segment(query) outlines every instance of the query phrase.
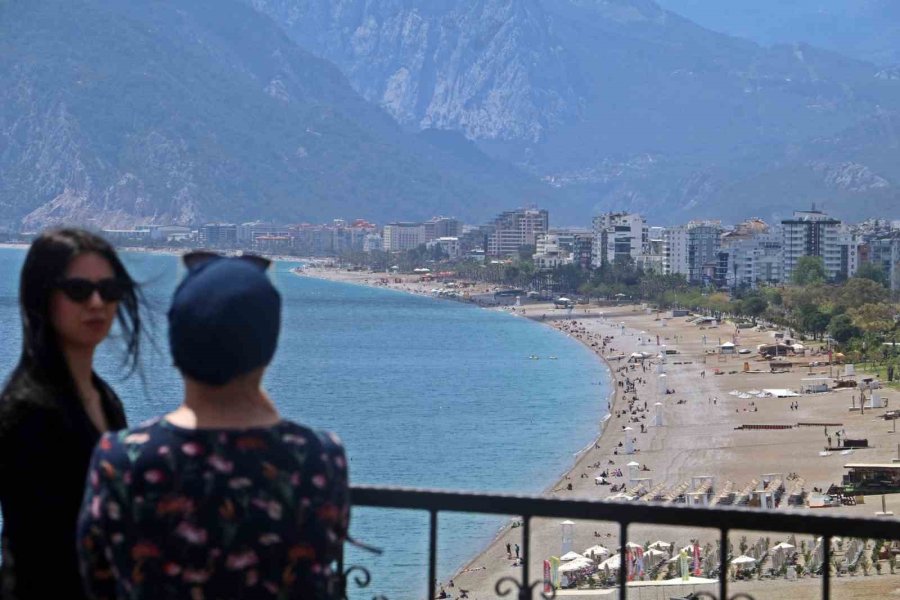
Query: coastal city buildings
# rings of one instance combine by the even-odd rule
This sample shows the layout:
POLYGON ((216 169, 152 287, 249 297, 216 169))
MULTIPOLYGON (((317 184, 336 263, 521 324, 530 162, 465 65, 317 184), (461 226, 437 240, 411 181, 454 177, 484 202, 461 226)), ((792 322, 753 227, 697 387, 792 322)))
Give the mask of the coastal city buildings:
POLYGON ((646 221, 641 215, 630 213, 621 212, 603 214, 594 217, 592 222, 593 228, 593 266, 598 267, 605 262, 615 262, 619 260, 629 260, 637 262, 645 252, 649 237, 646 221))
POLYGON ((762 283, 778 283, 782 281, 782 235, 780 229, 772 227, 760 219, 750 219, 735 226, 733 230, 722 234, 720 255, 725 257, 724 270, 720 279, 728 287, 748 286, 755 287, 762 283))
POLYGON ((382 235, 383 241, 383 249, 388 252, 395 252, 413 249, 426 242, 425 229, 424 225, 420 223, 404 222, 396 222, 384 226, 382 235))
POLYGON ((782 220, 782 273, 784 280, 790 280, 800 258, 806 256, 817 256, 822 258, 827 276, 831 279, 837 278, 845 269, 846 256, 842 256, 842 222, 816 210, 814 205, 811 211, 795 211, 792 218, 782 220))
POLYGON ((716 272, 719 265, 719 252, 723 230, 720 221, 692 221, 687 224, 666 229, 664 237, 665 252, 664 269, 665 274, 682 274, 690 283, 712 283, 716 278, 716 272))
POLYGON ((222 223, 208 223, 201 226, 198 230, 197 242, 201 247, 214 248, 227 248, 236 246, 238 242, 238 228, 236 224, 222 223))
POLYGON ((892 290, 900 290, 900 231, 896 231, 883 236, 869 241, 867 245, 868 249, 868 261, 880 268, 892 290))
POLYGON ((534 208, 521 208, 503 212, 491 222, 492 230, 488 237, 487 253, 492 256, 512 256, 517 255, 523 246, 535 246, 538 235, 549 232, 549 214, 547 210, 534 208))
POLYGON ((666 227, 650 224, 638 213, 610 212, 592 217, 591 228, 551 228, 548 210, 535 207, 508 210, 484 224, 464 224, 454 217, 436 216, 425 221, 396 221, 380 226, 362 219, 336 219, 324 224, 290 224, 256 221, 239 224, 211 222, 192 227, 173 225, 150 225, 124 229, 106 229, 101 232, 115 244, 129 246, 176 245, 228 249, 243 249, 265 253, 336 258, 356 253, 404 252, 424 247, 452 260, 515 260, 527 249, 535 269, 546 272, 571 263, 585 270, 621 260, 645 271, 684 276, 687 282, 723 288, 752 287, 789 282, 801 256, 821 257, 829 280, 841 280, 854 275, 862 264, 875 264, 893 290, 900 290, 900 220, 872 219, 850 226, 812 206, 772 225, 754 217, 729 227, 717 221, 697 220, 666 227))

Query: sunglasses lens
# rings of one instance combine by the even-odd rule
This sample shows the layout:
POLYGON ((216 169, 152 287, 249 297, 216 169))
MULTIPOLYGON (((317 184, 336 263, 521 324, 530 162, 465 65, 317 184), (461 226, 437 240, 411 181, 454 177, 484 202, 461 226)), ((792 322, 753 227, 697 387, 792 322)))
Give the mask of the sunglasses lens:
POLYGON ((117 279, 108 279, 98 282, 97 287, 98 290, 102 299, 107 302, 118 302, 123 298, 126 292, 127 284, 117 279))
POLYGON ((75 302, 83 302, 89 298, 93 292, 95 287, 92 282, 82 279, 69 279, 60 283, 60 289, 69 299, 75 302))

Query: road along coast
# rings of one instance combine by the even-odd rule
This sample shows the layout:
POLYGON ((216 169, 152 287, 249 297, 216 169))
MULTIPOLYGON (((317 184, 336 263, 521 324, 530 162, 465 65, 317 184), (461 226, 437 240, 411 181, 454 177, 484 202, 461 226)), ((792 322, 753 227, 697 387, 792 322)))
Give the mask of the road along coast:
MULTIPOLYGON (((556 327, 582 342, 607 361, 614 376, 611 415, 595 443, 579 457, 572 469, 546 491, 550 497, 600 499, 614 495, 609 486, 596 484, 594 477, 605 470, 616 487, 635 477, 652 479, 652 485, 670 493, 697 476, 713 476, 715 494, 730 486, 738 492, 766 474, 782 473, 787 490, 799 485, 807 492, 839 482, 847 462, 891 462, 900 439, 881 417, 886 409, 849 410, 858 400, 859 391, 852 389, 793 397, 760 397, 745 393, 770 389, 800 390, 804 379, 835 375, 834 367, 807 366, 827 359, 827 355, 795 357, 792 370, 775 374, 756 356, 756 345, 773 342, 773 331, 737 330, 732 323, 702 324, 649 312, 637 306, 575 308, 571 313, 545 304, 516 308, 516 313, 556 327), (838 429, 848 438, 867 438, 870 447, 846 455, 836 451, 820 456, 827 444, 826 426, 814 425, 825 422, 832 437, 838 429), (751 349, 753 354, 720 354, 720 344, 733 341, 737 347, 751 349), (657 355, 664 348, 674 352, 667 357, 664 379, 660 377, 657 355), (641 362, 628 362, 632 353, 646 353, 651 357, 641 362), (625 455, 626 435, 633 439, 635 454, 625 455), (655 426, 656 402, 661 402, 662 426, 655 426), (632 473, 626 465, 635 460, 642 469, 632 473), (783 429, 763 429, 759 425, 790 426, 783 429)), ((521 570, 514 556, 507 556, 506 545, 522 544, 520 530, 508 527, 454 577, 454 588, 444 587, 454 597, 465 588, 470 598, 493 598, 495 581, 505 576, 520 577, 521 570)), ((778 579, 734 583, 733 592, 751 592, 758 598, 820 598, 820 578, 807 577, 789 581, 778 579)), ((523 553, 535 578, 541 576, 544 559, 561 554, 561 527, 558 519, 537 519, 532 522, 530 553, 523 553)), ((900 592, 900 578, 888 574, 833 579, 834 598, 873 598, 900 592)), ((629 540, 642 545, 657 540, 674 542, 679 549, 697 538, 703 545, 716 539, 718 531, 635 525, 629 529, 629 540)), ((573 528, 573 548, 577 553, 600 543, 614 552, 620 543, 617 524, 578 521, 573 528)), ((871 497, 870 504, 824 509, 827 513, 872 517, 882 506, 871 497)), ((391 279, 376 285, 427 295, 431 287, 408 278, 391 279)), ((309 275, 362 284, 378 275, 317 270, 309 275)), ((657 598, 657 593, 675 594, 678 588, 640 588, 647 598, 657 598)), ((882 391, 892 409, 900 406, 900 398, 895 391, 882 391)), ((887 510, 900 514, 900 498, 887 496, 887 510)), ((573 592, 572 598, 592 598, 607 592, 573 592)), ((777 511, 810 511, 804 506, 794 507, 782 502, 777 511)), ((737 554, 741 533, 733 531, 731 541, 737 554)), ((751 544, 764 534, 747 534, 751 544)), ((773 544, 787 537, 771 534, 773 544)), ((815 540, 796 538, 812 547, 815 540)))

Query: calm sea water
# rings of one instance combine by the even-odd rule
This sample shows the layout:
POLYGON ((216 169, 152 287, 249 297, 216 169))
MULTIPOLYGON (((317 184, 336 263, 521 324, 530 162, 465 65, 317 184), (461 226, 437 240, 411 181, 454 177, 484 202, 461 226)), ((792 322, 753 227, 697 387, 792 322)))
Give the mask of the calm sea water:
MULTIPOLYGON (((502 492, 538 492, 550 485, 596 435, 609 392, 607 371, 584 346, 555 331, 514 316, 451 302, 298 277, 290 273, 291 263, 276 263, 272 276, 284 299, 283 331, 278 352, 265 384, 285 417, 338 432, 347 447, 352 482, 502 492), (559 360, 527 360, 532 353, 559 360)), ((165 308, 182 272, 175 257, 132 253, 123 256, 134 277, 145 285, 152 342, 144 346, 143 376, 122 380, 118 342, 107 342, 97 360, 99 373, 110 381, 123 399, 131 424, 173 409, 180 402, 180 381, 169 361, 165 336, 165 308)), ((374 580, 370 591, 350 596, 369 599, 376 591, 394 600, 424 598, 427 574, 427 514, 369 509, 354 511, 351 532, 357 538, 386 550, 380 558, 351 551, 348 560, 370 566, 374 580)), ((443 580, 491 539, 505 520, 492 517, 444 515, 440 518, 439 575, 443 580)), ((20 341, 16 288, 24 251, 0 248, 0 373, 9 373, 19 355, 20 341)))

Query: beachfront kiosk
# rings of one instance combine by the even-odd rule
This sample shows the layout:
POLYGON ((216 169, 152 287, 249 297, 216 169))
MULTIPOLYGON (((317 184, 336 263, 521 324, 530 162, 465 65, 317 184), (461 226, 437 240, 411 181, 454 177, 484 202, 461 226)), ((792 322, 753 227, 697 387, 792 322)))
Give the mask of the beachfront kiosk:
POLYGON ((842 483, 845 494, 854 495, 870 495, 900 492, 900 463, 851 463, 844 466, 847 472, 843 477, 842 483))

